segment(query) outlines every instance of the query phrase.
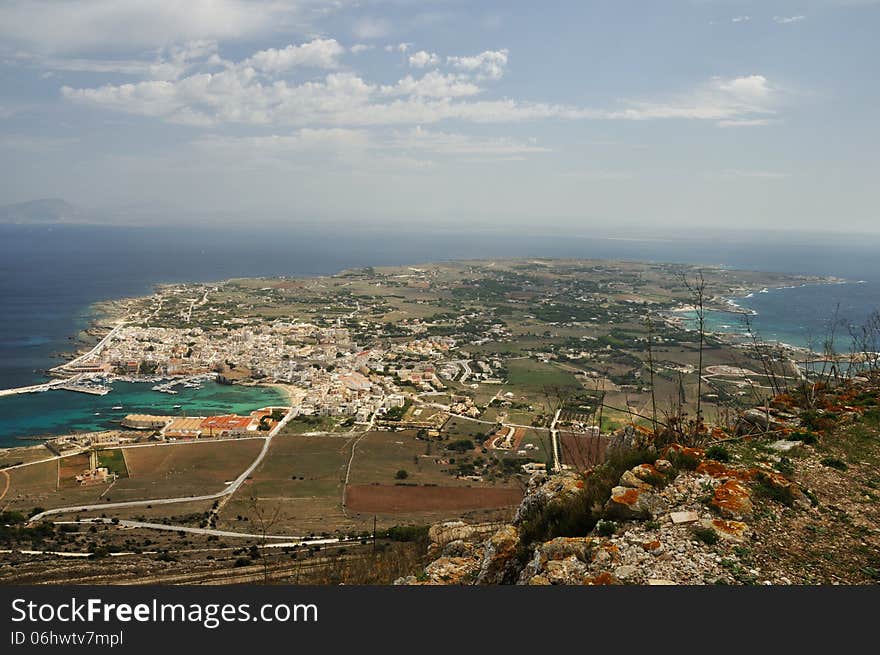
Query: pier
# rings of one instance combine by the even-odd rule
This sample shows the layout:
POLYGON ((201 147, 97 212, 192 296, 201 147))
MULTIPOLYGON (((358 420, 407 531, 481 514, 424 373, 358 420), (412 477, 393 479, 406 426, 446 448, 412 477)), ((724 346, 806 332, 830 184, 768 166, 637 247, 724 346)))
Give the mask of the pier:
POLYGON ((60 387, 60 386, 66 382, 65 380, 55 380, 43 384, 14 388, 0 390, 0 396, 7 396, 28 393, 37 393, 60 387))
POLYGON ((57 386, 57 388, 70 391, 94 395, 103 396, 110 392, 110 388, 101 386, 97 387, 72 384, 65 384, 57 386))

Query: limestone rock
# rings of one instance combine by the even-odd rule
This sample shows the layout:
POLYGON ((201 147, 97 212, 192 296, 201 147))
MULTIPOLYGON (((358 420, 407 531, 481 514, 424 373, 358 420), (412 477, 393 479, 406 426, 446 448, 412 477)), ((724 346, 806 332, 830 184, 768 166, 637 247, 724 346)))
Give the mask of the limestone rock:
POLYGON ((515 580, 518 573, 517 562, 517 550, 519 543, 519 531, 514 525, 505 525, 494 534, 486 543, 485 549, 477 578, 477 584, 501 584, 515 580))
POLYGON ((810 501, 799 485, 777 472, 757 469, 754 474, 756 480, 773 488, 778 492, 780 498, 786 502, 808 510, 811 506, 810 501))
POLYGON ((531 477, 522 501, 517 509, 513 522, 516 526, 528 518, 543 511, 552 502, 579 492, 583 487, 583 480, 579 475, 573 472, 563 472, 563 473, 550 476, 545 473, 537 473, 531 477))
POLYGON ((647 519, 652 517, 662 510, 666 502, 658 495, 650 491, 621 486, 617 486, 612 489, 611 497, 606 504, 605 511, 608 516, 614 517, 626 520, 637 519, 647 519))
POLYGON ((702 527, 712 530, 720 539, 737 543, 741 543, 747 538, 750 533, 750 529, 746 523, 739 521, 719 519, 705 519, 701 521, 702 527))
POLYGON ((635 473, 631 470, 627 470, 622 475, 619 481, 619 485, 622 486, 637 489, 648 490, 652 488, 650 484, 637 477, 635 473))
POLYGON ((738 480, 732 479, 724 482, 716 488, 710 504, 715 509, 725 518, 737 520, 751 520, 753 509, 750 493, 744 484, 738 480))
POLYGON ((670 519, 674 525, 696 522, 699 518, 699 513, 692 511, 679 511, 670 513, 670 519))
POLYGON ((573 557, 586 564, 591 564, 595 540, 589 537, 558 537, 539 545, 535 550, 531 559, 520 575, 518 584, 531 584, 531 579, 537 576, 546 576, 549 562, 558 561, 573 557))
POLYGON ((559 585, 576 585, 583 584, 588 575, 589 571, 587 565, 575 556, 571 556, 560 560, 554 560, 547 562, 545 571, 543 574, 550 584, 559 585))
POLYGON ((470 543, 460 539, 449 542, 441 549, 442 556, 457 557, 471 557, 475 554, 476 548, 475 544, 470 543))
POLYGON ((429 584, 447 585, 470 584, 479 571, 480 563, 478 559, 471 557, 442 557, 429 564, 424 570, 429 584))
POLYGON ((666 474, 672 471, 674 467, 672 463, 665 459, 659 459, 655 461, 654 466, 658 472, 666 474))

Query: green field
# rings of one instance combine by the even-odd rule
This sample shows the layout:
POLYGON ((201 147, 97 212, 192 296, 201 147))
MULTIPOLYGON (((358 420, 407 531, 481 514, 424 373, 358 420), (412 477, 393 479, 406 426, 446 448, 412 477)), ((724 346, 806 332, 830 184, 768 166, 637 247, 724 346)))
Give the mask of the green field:
POLYGON ((542 392, 556 388, 565 389, 580 389, 582 386, 572 373, 561 370, 557 367, 530 359, 518 359, 516 360, 508 360, 507 364, 508 370, 508 385, 529 392, 542 392))
POLYGON ((121 478, 125 478, 129 475, 124 456, 122 450, 118 449, 113 449, 109 450, 102 450, 98 452, 98 463, 100 467, 106 467, 110 472, 115 473, 121 478))

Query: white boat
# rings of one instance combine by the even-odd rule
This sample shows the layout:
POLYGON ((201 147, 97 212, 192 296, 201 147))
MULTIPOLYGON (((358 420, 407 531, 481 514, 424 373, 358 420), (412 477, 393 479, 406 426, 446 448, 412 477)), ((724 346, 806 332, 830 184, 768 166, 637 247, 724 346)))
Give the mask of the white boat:
POLYGON ((118 405, 111 408, 114 410, 121 410, 124 408, 120 405, 118 405))

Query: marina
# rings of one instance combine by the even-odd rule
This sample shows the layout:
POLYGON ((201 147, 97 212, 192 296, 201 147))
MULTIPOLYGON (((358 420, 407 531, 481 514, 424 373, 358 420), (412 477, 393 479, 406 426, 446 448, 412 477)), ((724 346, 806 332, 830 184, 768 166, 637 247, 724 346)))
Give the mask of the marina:
POLYGON ((209 380, 199 388, 181 388, 179 393, 173 396, 153 391, 150 384, 114 380, 107 385, 113 390, 104 396, 85 393, 35 393, 0 397, 0 448, 14 445, 23 438, 45 439, 49 436, 113 429, 118 429, 123 413, 178 415, 183 411, 188 415, 218 415, 236 413, 245 415, 261 407, 288 404, 286 396, 271 386, 221 385, 209 380))

